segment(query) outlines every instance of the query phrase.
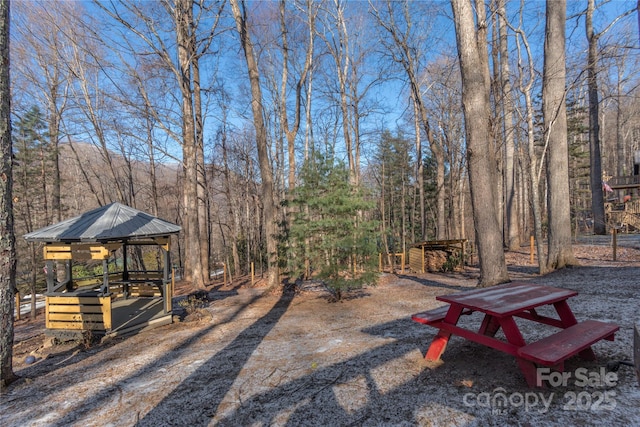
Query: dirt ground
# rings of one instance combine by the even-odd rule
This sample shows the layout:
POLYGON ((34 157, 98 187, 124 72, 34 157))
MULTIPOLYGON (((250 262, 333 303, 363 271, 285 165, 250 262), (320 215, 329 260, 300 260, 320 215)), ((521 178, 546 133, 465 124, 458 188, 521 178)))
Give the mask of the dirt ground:
MULTIPOLYGON (((567 383, 540 389, 528 389, 513 357, 453 336, 440 363, 426 363, 423 356, 437 330, 411 321, 412 314, 442 305, 434 297, 473 288, 477 284, 478 270, 470 266, 456 273, 426 274, 383 274, 379 286, 366 288, 337 303, 328 303, 329 293, 318 284, 308 283, 296 291, 275 293, 241 283, 225 286, 213 285, 208 293, 211 300, 198 317, 91 346, 77 343, 44 347, 43 316, 35 321, 18 321, 13 366, 20 379, 0 396, 0 425, 5 426, 288 426, 505 426, 592 425, 625 426, 640 425, 640 387, 633 369, 624 365, 610 374, 606 364, 633 360, 633 326, 640 321, 640 243, 630 242, 617 250, 617 261, 612 261, 612 247, 592 241, 574 246, 581 266, 538 277, 526 251, 507 253, 511 278, 578 290, 579 295, 568 300, 578 320, 593 319, 615 322, 621 326, 614 342, 602 341, 593 346, 599 360, 590 362, 574 358, 568 361, 564 370, 572 375, 567 383), (36 356, 36 363, 25 364, 29 355, 36 356)), ((548 327, 523 320, 519 324, 526 340, 544 336, 548 327)))

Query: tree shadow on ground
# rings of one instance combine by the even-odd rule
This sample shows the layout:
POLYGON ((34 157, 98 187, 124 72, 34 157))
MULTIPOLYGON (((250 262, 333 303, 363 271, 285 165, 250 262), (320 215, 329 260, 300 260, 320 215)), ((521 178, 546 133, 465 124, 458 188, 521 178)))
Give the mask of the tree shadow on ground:
MULTIPOLYGON (((44 333, 29 339, 37 339, 42 343, 35 353, 37 362, 33 364, 16 371, 16 374, 21 378, 13 385, 18 385, 20 381, 27 380, 50 374, 60 369, 68 367, 82 362, 86 359, 94 357, 98 354, 124 341, 141 332, 141 329, 131 331, 126 335, 114 337, 110 337, 98 334, 94 334, 89 331, 81 337, 60 342, 44 333), (51 345, 46 343, 52 341, 51 345), (42 356, 38 354, 47 353, 42 356)), ((19 348, 20 343, 16 343, 14 348, 19 348)))
MULTIPOLYGON (((49 338, 45 333, 32 334, 21 340, 38 340, 43 343, 39 346, 40 351, 47 354, 41 355, 36 354, 36 362, 16 370, 15 374, 19 377, 13 385, 15 387, 25 381, 29 381, 34 378, 50 374, 60 369, 81 363, 86 359, 94 357, 99 353, 108 349, 142 332, 142 328, 132 331, 125 335, 114 337, 107 337, 101 340, 102 336, 98 335, 89 335, 85 338, 55 344, 47 349, 44 344, 49 338)), ((207 291, 208 305, 239 294, 237 289, 227 290, 218 290, 219 286, 207 291)), ((187 299, 190 295, 182 295, 173 298, 173 315, 183 319, 186 315, 187 310, 180 306, 180 301, 187 299)), ((17 348, 21 341, 17 341, 13 344, 17 348)), ((40 322, 40 328, 44 327, 44 323, 40 322)), ((89 365, 88 369, 92 369, 94 365, 89 365)))
MULTIPOLYGON (((239 399, 232 403, 233 409, 221 406, 215 426, 265 425, 297 426, 336 425, 352 426, 373 425, 480 425, 476 417, 480 417, 486 421, 493 418, 495 408, 478 404, 480 396, 508 392, 512 396, 529 396, 533 391, 527 385, 514 357, 479 344, 453 337, 447 352, 443 357, 444 362, 429 364, 422 359, 425 350, 436 331, 430 333, 421 325, 412 325, 411 319, 399 319, 363 329, 365 333, 394 340, 328 366, 312 370, 306 375, 239 399), (423 363, 423 369, 416 369, 416 363, 423 363)), ((505 417, 497 420, 495 425, 505 425, 537 423, 549 424, 554 422, 554 417, 545 415, 542 405, 523 411, 513 411, 514 418, 505 417)), ((203 420, 197 425, 207 425, 207 421, 203 420)), ((561 394, 564 389, 552 391, 561 394)), ((545 396, 550 399, 549 391, 545 396)))
MULTIPOLYGON (((463 395, 466 390, 447 395, 441 392, 443 385, 462 383, 474 375, 475 365, 470 369, 468 363, 458 364, 461 360, 472 356, 476 360, 489 360, 494 366, 486 366, 488 374, 499 368, 508 375, 519 375, 515 363, 505 368, 504 363, 507 357, 499 356, 492 359, 494 353, 489 349, 470 349, 460 346, 449 353, 450 364, 432 369, 416 369, 415 364, 424 363, 417 349, 430 342, 430 335, 418 325, 412 327, 410 319, 399 319, 369 328, 362 331, 394 340, 328 366, 310 370, 310 373, 240 400, 238 406, 226 413, 219 413, 220 419, 216 420, 217 426, 264 425, 285 425, 290 426, 311 425, 424 425, 430 418, 428 414, 433 413, 431 421, 434 425, 451 424, 451 414, 470 420, 475 409, 464 406, 463 395), (420 405, 416 405, 416 395, 422 396, 420 405), (408 364, 410 372, 403 372, 402 368, 408 364)), ((481 388, 493 387, 493 379, 484 380, 480 379, 474 384, 481 388)), ((211 420, 203 420, 196 425, 207 425, 211 420)))
POLYGON ((209 420, 215 415, 218 406, 232 385, 249 358, 265 337, 278 322, 280 318, 287 310, 292 300, 292 295, 283 293, 278 301, 269 312, 241 332, 231 343, 200 366, 136 424, 143 425, 157 426, 159 421, 169 419, 177 413, 181 413, 180 425, 207 425, 209 420), (189 399, 184 398, 189 395, 189 399), (242 350, 238 351, 239 346, 242 350))
MULTIPOLYGON (((148 375, 152 375, 160 369, 173 366, 176 360, 181 358, 185 353, 189 352, 191 347, 197 343, 214 329, 221 326, 223 324, 230 323, 247 307, 261 297, 256 296, 238 308, 233 316, 221 323, 216 323, 200 330, 181 341, 176 343, 172 350, 168 351, 165 355, 158 359, 148 363, 141 368, 122 380, 107 387, 99 390, 89 396, 83 401, 76 404, 66 415, 50 425, 58 427, 65 427, 72 424, 77 420, 89 416, 94 408, 100 406, 103 401, 112 399, 114 395, 119 395, 123 386, 130 382, 140 381, 148 375)), ((103 361, 94 364, 82 367, 77 376, 80 378, 88 372, 93 371, 99 375, 103 361)), ((47 395, 52 395, 65 388, 72 387, 73 383, 65 383, 64 387, 56 387, 46 390, 47 395)))
MULTIPOLYGON (((52 373, 59 369, 81 362, 86 359, 93 356, 99 351, 106 349, 109 345, 102 345, 92 350, 83 344, 78 342, 65 346, 64 350, 55 351, 44 356, 45 357, 36 356, 36 363, 24 367, 24 368, 15 371, 19 378, 12 386, 18 386, 21 381, 29 381, 34 378, 52 373)), ((44 343, 46 338, 43 334, 40 338, 44 343)))

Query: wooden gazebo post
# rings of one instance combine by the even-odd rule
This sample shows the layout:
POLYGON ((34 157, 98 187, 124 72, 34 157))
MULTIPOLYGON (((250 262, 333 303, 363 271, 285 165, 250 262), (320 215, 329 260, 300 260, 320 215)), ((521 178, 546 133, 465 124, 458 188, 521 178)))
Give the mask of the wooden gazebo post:
POLYGON ((172 296, 171 282, 172 274, 170 248, 170 237, 166 237, 161 239, 154 239, 163 252, 163 266, 162 289, 162 294, 164 298, 164 311, 166 315, 172 311, 172 296))

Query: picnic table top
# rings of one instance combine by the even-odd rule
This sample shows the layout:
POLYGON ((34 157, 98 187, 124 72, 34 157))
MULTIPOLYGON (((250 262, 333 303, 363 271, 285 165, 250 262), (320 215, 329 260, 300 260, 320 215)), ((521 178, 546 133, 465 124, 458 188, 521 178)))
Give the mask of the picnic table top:
POLYGON ((453 304, 499 317, 505 317, 541 306, 565 300, 579 293, 575 291, 525 282, 512 282, 506 284, 485 288, 480 288, 469 291, 453 294, 437 296, 437 300, 453 304))

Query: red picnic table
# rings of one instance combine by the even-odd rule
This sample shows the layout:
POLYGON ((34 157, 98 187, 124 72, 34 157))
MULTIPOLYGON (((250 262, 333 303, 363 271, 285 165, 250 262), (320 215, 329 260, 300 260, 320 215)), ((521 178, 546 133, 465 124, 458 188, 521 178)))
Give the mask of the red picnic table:
POLYGON ((533 387, 542 385, 537 376, 536 365, 547 366, 562 372, 565 360, 577 354, 585 360, 595 360, 595 355, 591 348, 592 344, 602 339, 613 340, 619 326, 611 323, 589 320, 578 323, 566 300, 578 294, 576 291, 524 282, 512 282, 506 284, 436 297, 436 299, 450 304, 429 311, 418 313, 412 316, 413 321, 439 328, 424 358, 430 361, 438 360, 444 351, 451 335, 453 334, 515 356, 529 386, 533 387), (515 320, 516 317, 557 327, 560 331, 534 342, 528 344, 523 337, 515 320), (460 326, 458 322, 462 316, 475 312, 485 313, 477 332, 460 326), (538 314, 536 308, 552 304, 557 314, 558 318, 538 314), (507 341, 494 337, 500 327, 507 341))

